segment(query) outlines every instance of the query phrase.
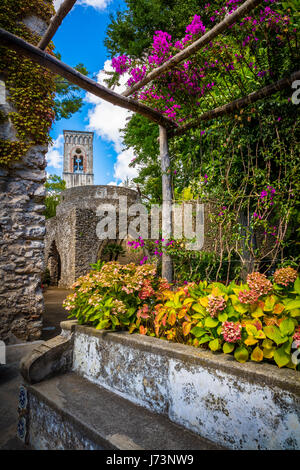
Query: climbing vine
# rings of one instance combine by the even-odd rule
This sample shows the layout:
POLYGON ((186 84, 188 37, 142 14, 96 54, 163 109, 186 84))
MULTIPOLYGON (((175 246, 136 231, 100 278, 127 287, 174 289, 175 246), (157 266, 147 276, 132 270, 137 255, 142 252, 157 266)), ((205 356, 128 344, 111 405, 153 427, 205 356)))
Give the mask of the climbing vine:
MULTIPOLYGON (((187 134, 170 139, 171 174, 175 202, 196 199, 211 206, 210 214, 211 224, 209 238, 214 241, 212 249, 220 264, 214 278, 230 281, 233 266, 241 265, 243 278, 252 270, 271 271, 286 262, 298 264, 299 204, 299 122, 297 106, 292 97, 292 88, 287 88, 225 116, 213 117, 208 121, 198 120, 198 125, 187 134), (229 267, 224 274, 224 264, 229 267)), ((134 92, 131 96, 159 111, 181 127, 210 111, 288 77, 299 68, 298 37, 299 17, 281 1, 265 0, 248 15, 236 22, 203 48, 172 68, 166 70, 158 77, 134 92)), ((108 83, 114 85, 120 75, 127 76, 127 87, 135 87, 144 77, 208 31, 218 22, 227 17, 243 2, 239 0, 221 0, 212 4, 201 5, 186 27, 184 37, 153 29, 153 42, 138 59, 124 53, 111 59, 115 74, 109 74, 108 83)), ((134 181, 140 185, 140 192, 156 202, 162 191, 157 183, 161 176, 157 157, 159 145, 154 146, 158 132, 141 118, 134 116, 124 130, 124 142, 127 147, 133 147, 135 156, 130 165, 139 167, 139 175, 134 181)), ((186 264, 188 271, 190 267, 190 254, 183 254, 186 264)), ((206 272, 206 278, 210 278, 211 272, 206 272)), ((211 271, 216 271, 214 262, 211 271)))
MULTIPOLYGON (((48 144, 50 140, 49 130, 55 117, 54 106, 55 83, 53 75, 40 66, 12 51, 7 48, 0 47, 0 73, 4 79, 6 90, 6 97, 12 108, 8 113, 1 112, 0 119, 2 124, 9 121, 13 124, 16 134, 16 140, 8 140, 0 139, 0 164, 7 165, 23 156, 31 146, 48 144)), ((26 18, 33 16, 37 17, 49 23, 54 10, 51 0, 2 0, 2 6, 0 14, 0 26, 34 45, 38 44, 40 36, 29 29, 22 21, 26 18)), ((51 44, 47 49, 48 53, 53 54, 53 47, 51 44)))

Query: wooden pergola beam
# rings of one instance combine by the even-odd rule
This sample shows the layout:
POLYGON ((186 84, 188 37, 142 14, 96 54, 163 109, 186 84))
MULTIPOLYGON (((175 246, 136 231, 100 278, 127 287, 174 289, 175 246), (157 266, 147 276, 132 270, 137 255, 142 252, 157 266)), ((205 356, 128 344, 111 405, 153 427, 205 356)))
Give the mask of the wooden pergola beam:
POLYGON ((229 103, 211 110, 204 113, 198 118, 182 126, 168 132, 169 137, 179 136, 185 134, 189 130, 197 127, 201 122, 210 120, 214 118, 222 116, 241 109, 261 99, 271 95, 283 89, 288 87, 296 80, 300 80, 300 71, 298 71, 293 73, 289 78, 282 79, 275 83, 269 85, 242 98, 233 101, 229 103))
POLYGON ((54 16, 53 16, 49 25, 44 35, 41 39, 37 47, 44 51, 55 34, 61 24, 63 20, 72 8, 76 2, 76 0, 65 0, 60 6, 58 10, 54 16))
POLYGON ((137 83, 123 92, 122 95, 127 97, 143 87, 157 77, 174 67, 214 39, 231 25, 255 8, 259 4, 264 0, 246 0, 238 9, 228 16, 218 24, 189 46, 178 53, 165 63, 153 70, 137 83))
POLYGON ((113 104, 140 114, 146 117, 151 121, 168 129, 172 128, 177 126, 172 121, 166 118, 156 111, 151 108, 140 103, 130 98, 125 97, 101 85, 77 71, 73 68, 62 62, 55 57, 30 44, 22 39, 5 30, 0 28, 0 43, 28 58, 50 71, 65 78, 70 82, 78 86, 94 95, 99 97, 113 104))

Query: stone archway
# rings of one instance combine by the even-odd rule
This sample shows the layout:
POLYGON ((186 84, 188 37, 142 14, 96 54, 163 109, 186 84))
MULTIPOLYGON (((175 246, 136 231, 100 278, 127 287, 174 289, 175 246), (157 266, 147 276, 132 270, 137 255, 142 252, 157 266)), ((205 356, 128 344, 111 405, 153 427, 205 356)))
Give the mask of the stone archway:
POLYGON ((55 240, 53 240, 51 244, 49 253, 47 261, 47 267, 49 271, 50 277, 50 285, 57 286, 58 286, 59 281, 61 276, 61 259, 58 251, 57 248, 55 240))

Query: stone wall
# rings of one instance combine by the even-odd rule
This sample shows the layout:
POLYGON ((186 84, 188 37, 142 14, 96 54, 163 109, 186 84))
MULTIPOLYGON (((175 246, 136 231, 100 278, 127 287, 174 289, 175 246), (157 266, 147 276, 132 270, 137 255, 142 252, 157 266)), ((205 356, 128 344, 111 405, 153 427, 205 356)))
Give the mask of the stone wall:
POLYGON ((40 337, 44 305, 40 282, 42 273, 44 269, 44 250, 45 218, 42 214, 44 210, 43 202, 45 194, 44 183, 46 177, 45 170, 45 155, 48 147, 33 147, 20 162, 15 163, 8 169, 0 167, 0 306, 0 339, 7 341, 13 339, 13 335, 22 340, 35 340, 40 337))
MULTIPOLYGON (((147 336, 125 332, 109 332, 76 324, 75 329, 73 360, 73 371, 93 383, 153 412, 165 415, 172 421, 203 437, 223 446, 233 449, 255 450, 300 449, 300 373, 290 369, 280 369, 273 365, 250 362, 243 364, 238 363, 232 356, 200 349, 147 336)), ((62 329, 67 322, 61 324, 62 329)))
POLYGON ((75 229, 76 225, 76 209, 74 208, 64 215, 63 219, 57 216, 47 220, 46 225, 45 252, 45 257, 46 265, 50 271, 51 264, 57 261, 51 256, 55 245, 59 259, 60 265, 60 273, 58 277, 57 282, 53 282, 54 285, 64 286, 68 287, 74 282, 75 276, 75 247, 76 233, 75 229))
MULTIPOLYGON (((7 167, 0 167, 0 339, 6 342, 21 340, 35 340, 40 337, 42 325, 42 315, 44 310, 43 297, 41 287, 41 274, 44 269, 44 250, 45 218, 42 214, 44 210, 43 202, 45 195, 44 183, 46 178, 45 168, 46 164, 45 155, 48 149, 46 146, 35 146, 30 149, 23 158, 7 167)), ((23 21, 30 30, 39 35, 43 35, 48 25, 44 21, 34 16, 26 17, 23 21)), ((5 115, 14 110, 8 99, 8 93, 5 87, 5 77, 0 76, 1 88, 0 111, 5 115)), ((16 141, 16 133, 11 121, 8 119, 0 123, 0 138, 5 140, 16 141)))

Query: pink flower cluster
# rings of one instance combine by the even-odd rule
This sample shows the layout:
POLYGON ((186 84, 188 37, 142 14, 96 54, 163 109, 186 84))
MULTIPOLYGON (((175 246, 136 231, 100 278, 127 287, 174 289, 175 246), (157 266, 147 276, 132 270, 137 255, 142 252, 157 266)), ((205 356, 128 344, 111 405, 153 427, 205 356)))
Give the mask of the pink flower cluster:
POLYGON ((298 274, 296 270, 290 267, 286 267, 286 268, 277 269, 274 274, 274 280, 276 284, 280 284, 281 285, 286 286, 289 284, 294 282, 297 278, 298 274))
POLYGON ((200 33, 204 34, 206 29, 201 20, 201 17, 197 15, 194 15, 192 22, 186 28, 186 33, 193 35, 196 35, 200 33))
POLYGON ((149 64, 153 64, 160 65, 169 57, 170 48, 172 47, 171 37, 168 33, 161 31, 156 31, 153 37, 153 45, 152 43, 153 53, 148 58, 149 64))
POLYGON ((221 334, 222 334, 225 341, 231 343, 235 343, 239 340, 241 340, 241 335, 242 325, 239 323, 237 323, 226 321, 222 323, 222 327, 221 334))
POLYGON ((266 190, 261 191, 260 198, 261 203, 265 204, 267 201, 268 195, 269 197, 269 204, 272 205, 274 204, 273 199, 274 195, 276 192, 276 191, 272 186, 268 186, 266 190))
POLYGON ((218 215, 221 216, 225 215, 224 214, 224 210, 225 212, 227 210, 227 206, 222 206, 222 207, 218 215))
POLYGON ((142 308, 138 309, 137 314, 137 318, 141 318, 145 319, 149 318, 149 306, 147 304, 143 304, 142 308))
POLYGON ((137 67, 131 70, 130 72, 131 78, 127 81, 127 85, 130 86, 131 86, 140 81, 145 75, 147 70, 146 65, 143 65, 142 68, 137 67))
POLYGON ((117 73, 121 75, 125 73, 129 68, 131 64, 131 60, 125 55, 120 55, 122 56, 114 57, 112 60, 112 66, 116 72, 117 73))
POLYGON ((127 242, 128 246, 130 246, 134 249, 142 248, 144 245, 145 244, 143 239, 140 236, 136 242, 135 240, 129 241, 127 242))
MULTIPOLYGON (((245 37, 241 39, 242 51, 231 53, 230 44, 215 40, 208 43, 201 53, 202 62, 191 60, 185 61, 174 69, 168 71, 160 75, 159 80, 153 82, 151 86, 143 87, 140 92, 135 93, 132 97, 146 103, 178 124, 190 118, 193 115, 184 115, 186 103, 194 99, 194 106, 203 106, 203 97, 208 96, 211 100, 212 90, 216 85, 214 78, 225 73, 231 76, 239 71, 238 65, 241 61, 243 68, 249 57, 247 49, 255 51, 262 35, 261 28, 272 29, 275 38, 280 42, 286 34, 290 19, 287 15, 283 16, 267 6, 257 10, 255 16, 247 16, 230 27, 239 28, 241 32, 245 31, 245 37)), ((129 87, 140 81, 148 72, 172 58, 177 51, 183 49, 200 35, 205 34, 206 28, 199 15, 194 15, 191 23, 186 26, 185 35, 182 39, 173 43, 171 35, 161 30, 155 31, 152 45, 146 64, 130 69, 130 77, 127 83, 129 87)), ((242 0, 229 0, 217 10, 209 3, 205 5, 206 12, 206 16, 213 22, 220 20, 237 9, 242 0)), ((258 60, 247 64, 257 78, 273 73, 258 60)), ((113 65, 118 74, 128 70, 129 59, 124 55, 113 59, 113 65)), ((275 192, 274 188, 270 187, 261 193, 260 202, 273 204, 272 198, 275 192)), ((265 0, 265 2, 272 3, 276 0, 265 0)), ((258 220, 261 217, 257 214, 258 220)))
POLYGON ((253 304, 257 302, 259 296, 257 292, 253 290, 246 290, 246 289, 244 290, 239 292, 239 300, 241 303, 248 304, 253 304))
POLYGON ((225 299, 221 296, 208 295, 208 306, 207 310, 208 310, 211 317, 214 318, 218 313, 219 312, 225 309, 226 305, 226 303, 225 299))
POLYGON ((145 279, 143 283, 142 287, 138 295, 140 299, 144 300, 154 295, 155 293, 155 292, 151 284, 151 281, 146 279, 145 279))
POLYGON ((265 275, 258 272, 253 272, 247 276, 247 283, 251 290, 255 292, 259 298, 260 295, 265 295, 269 293, 272 289, 272 284, 267 278, 265 275))
POLYGON ((295 332, 293 336, 293 340, 295 343, 295 347, 298 348, 300 347, 300 327, 298 327, 295 332))

